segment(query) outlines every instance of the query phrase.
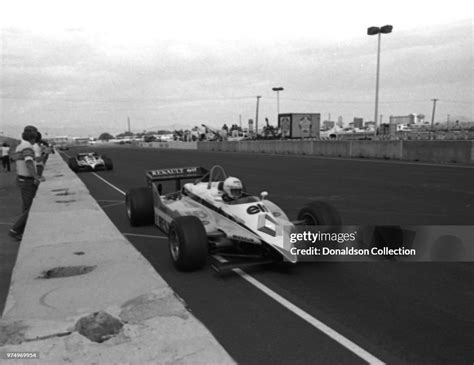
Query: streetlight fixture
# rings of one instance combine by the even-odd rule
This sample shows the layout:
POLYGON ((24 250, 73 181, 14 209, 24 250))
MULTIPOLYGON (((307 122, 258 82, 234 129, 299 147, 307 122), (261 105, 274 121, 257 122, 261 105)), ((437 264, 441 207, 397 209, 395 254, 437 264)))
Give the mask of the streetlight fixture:
POLYGON ((284 88, 282 87, 274 87, 271 89, 277 93, 277 126, 279 121, 278 120, 280 112, 279 101, 279 92, 284 90, 284 88))
POLYGON ((384 25, 386 26, 378 27, 372 26, 367 29, 367 35, 378 35, 378 41, 377 60, 376 83, 375 107, 374 120, 375 125, 374 126, 377 132, 378 109, 378 104, 379 84, 380 62, 381 35, 382 34, 387 34, 392 32, 393 26, 391 25, 384 25))

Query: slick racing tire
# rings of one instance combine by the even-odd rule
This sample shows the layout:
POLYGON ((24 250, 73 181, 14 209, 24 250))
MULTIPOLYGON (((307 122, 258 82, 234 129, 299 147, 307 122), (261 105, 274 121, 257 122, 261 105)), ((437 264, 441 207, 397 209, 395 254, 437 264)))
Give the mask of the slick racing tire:
POLYGON ((203 268, 206 263, 208 254, 208 241, 205 229, 201 221, 196 216, 182 216, 174 219, 171 223, 168 236, 170 255, 175 268, 181 271, 188 271, 197 270, 203 268))
POLYGON ((76 158, 70 158, 68 162, 68 164, 72 171, 76 172, 76 174, 79 170, 79 166, 77 162, 76 158))
POLYGON ((141 187, 137 188, 133 188, 128 191, 126 195, 126 201, 125 201, 127 216, 131 225, 134 226, 151 225, 154 221, 154 212, 153 195, 151 187, 141 187))
POLYGON ((104 164, 106 170, 113 170, 113 163, 111 159, 107 157, 104 156, 103 158, 104 164))
POLYGON ((326 202, 322 201, 314 201, 309 203, 299 211, 297 218, 298 220, 303 221, 305 225, 337 226, 342 225, 342 220, 339 213, 333 206, 326 202))

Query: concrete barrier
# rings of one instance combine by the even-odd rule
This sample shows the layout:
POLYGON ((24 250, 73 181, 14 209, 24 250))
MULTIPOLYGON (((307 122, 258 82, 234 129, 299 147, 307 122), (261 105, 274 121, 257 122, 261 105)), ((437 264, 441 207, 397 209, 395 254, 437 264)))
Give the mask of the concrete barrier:
POLYGON ((222 142, 209 142, 209 151, 223 151, 221 150, 222 144, 222 142))
POLYGON ((234 141, 230 141, 232 142, 221 143, 221 150, 225 152, 238 152, 238 143, 240 142, 234 141))
POLYGON ((198 142, 198 150, 252 153, 286 154, 297 155, 307 155, 337 157, 387 159, 451 163, 474 163, 474 141, 364 141, 360 140, 348 141, 324 141, 302 140, 273 140, 269 141, 210 142, 198 142))
POLYGON ((293 145, 294 145, 293 141, 285 140, 281 141, 280 140, 279 148, 280 152, 278 153, 287 154, 293 154, 293 145))
POLYGON ((251 152, 250 149, 250 143, 253 141, 239 141, 238 144, 238 152, 251 152))
POLYGON ((266 141, 262 140, 263 141, 257 141, 258 151, 260 153, 270 153, 271 148, 271 144, 270 141, 266 141))
POLYGON ((353 140, 355 141, 350 141, 351 145, 351 157, 361 158, 372 158, 395 159, 399 160, 402 159, 402 155, 403 141, 373 141, 353 140))
POLYGON ((448 141, 403 141, 403 160, 421 161, 466 163, 474 163, 473 152, 474 141, 448 141))
POLYGON ((0 326, 0 352, 37 351, 41 358, 37 361, 28 359, 28 363, 178 363, 235 363, 207 329, 189 312, 167 284, 144 258, 133 247, 110 221, 79 178, 69 168, 57 154, 50 157, 44 173, 46 181, 41 184, 31 210, 12 276, 12 282, 0 326), (119 333, 102 343, 93 342, 76 331, 75 323, 81 318, 103 310, 123 322, 123 327, 119 333), (53 273, 63 273, 57 278, 53 273), (67 273, 76 275, 63 276, 67 273))
POLYGON ((351 141, 314 141, 313 150, 313 155, 321 156, 340 157, 351 157, 351 141))
POLYGON ((150 148, 171 149, 185 149, 196 150, 198 149, 197 142, 191 142, 193 141, 188 142, 178 141, 172 141, 168 142, 138 142, 138 147, 145 148, 150 148))
POLYGON ((299 144, 301 154, 306 155, 313 155, 314 153, 314 141, 301 141, 303 142, 299 144))
POLYGON ((198 150, 207 151, 211 151, 211 148, 212 142, 197 142, 197 148, 198 150))

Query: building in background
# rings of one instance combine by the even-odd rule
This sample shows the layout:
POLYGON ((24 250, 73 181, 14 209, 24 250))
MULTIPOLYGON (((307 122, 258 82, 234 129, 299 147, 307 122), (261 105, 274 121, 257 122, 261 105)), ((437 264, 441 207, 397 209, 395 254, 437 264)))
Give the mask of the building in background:
POLYGON ((57 136, 53 137, 48 137, 47 139, 49 143, 56 144, 64 144, 72 141, 72 139, 70 137, 66 136, 57 136))
POLYGON ((321 129, 323 130, 327 130, 331 129, 335 127, 335 123, 334 121, 330 121, 326 120, 327 121, 324 121, 321 129))
POLYGON ((365 128, 369 129, 373 129, 371 130, 375 129, 375 123, 373 121, 369 121, 364 123, 365 128))
POLYGON ((354 128, 357 128, 362 129, 364 125, 363 118, 360 118, 354 117, 353 124, 354 128))
POLYGON ((402 116, 390 116, 389 119, 389 124, 393 124, 400 125, 398 124, 412 125, 414 124, 419 125, 426 124, 425 120, 425 116, 422 114, 417 114, 413 113, 408 115, 402 116))
POLYGON ((253 119, 249 119, 248 122, 248 130, 249 134, 253 134, 254 130, 254 123, 253 119))

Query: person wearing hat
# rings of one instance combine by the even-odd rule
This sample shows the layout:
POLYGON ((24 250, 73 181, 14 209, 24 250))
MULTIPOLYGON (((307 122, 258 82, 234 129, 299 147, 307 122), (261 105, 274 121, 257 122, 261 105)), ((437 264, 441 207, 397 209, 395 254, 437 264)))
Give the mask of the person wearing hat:
POLYGON ((37 128, 30 126, 26 126, 22 135, 21 143, 16 148, 13 158, 16 164, 17 178, 17 184, 20 189, 22 200, 22 214, 14 224, 10 230, 9 235, 18 240, 21 240, 27 221, 29 210, 31 206, 37 190, 38 184, 46 179, 38 174, 35 163, 35 155, 33 145, 36 141, 38 136, 37 128))

